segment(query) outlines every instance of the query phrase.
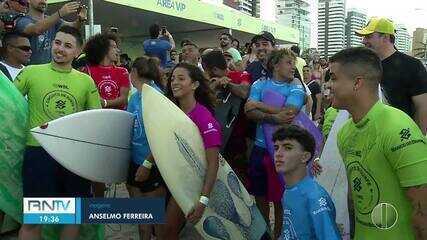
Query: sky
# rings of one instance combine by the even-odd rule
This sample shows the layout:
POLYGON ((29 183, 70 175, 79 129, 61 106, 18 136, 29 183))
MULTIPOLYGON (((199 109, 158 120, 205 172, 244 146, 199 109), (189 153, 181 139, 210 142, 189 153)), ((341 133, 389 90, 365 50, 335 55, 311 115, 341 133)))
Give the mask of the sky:
MULTIPOLYGON (((417 27, 427 28, 427 0, 346 0, 346 9, 355 8, 363 10, 367 14, 368 18, 374 16, 384 16, 392 19, 395 23, 402 24, 407 27, 410 37, 417 27)), ((317 47, 317 4, 318 0, 307 0, 310 4, 311 10, 312 32, 311 30, 311 47, 317 47)))

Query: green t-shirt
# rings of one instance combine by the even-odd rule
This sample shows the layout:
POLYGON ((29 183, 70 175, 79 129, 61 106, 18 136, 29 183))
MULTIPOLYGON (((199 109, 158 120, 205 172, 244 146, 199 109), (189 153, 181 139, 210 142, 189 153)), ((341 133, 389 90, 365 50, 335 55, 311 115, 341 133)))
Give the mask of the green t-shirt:
POLYGON ((325 140, 327 138, 338 114, 338 110, 332 107, 329 107, 325 112, 324 116, 324 120, 322 128, 322 132, 324 136, 325 140))
POLYGON ((363 119, 356 124, 350 118, 338 134, 338 148, 346 166, 348 180, 351 187, 352 197, 354 203, 356 223, 355 240, 379 239, 383 240, 387 239, 414 240, 414 235, 411 219, 412 206, 405 194, 405 188, 420 185, 427 183, 427 149, 426 138, 422 135, 421 131, 412 119, 403 112, 378 101, 363 119), (393 227, 397 213, 397 222, 393 227), (392 227, 386 230, 380 228, 392 227), (387 204, 394 206, 395 210, 387 204), (379 204, 383 204, 376 208, 379 204))
MULTIPOLYGON (((29 107, 29 119, 30 129, 41 125, 52 120, 77 112, 90 109, 95 109, 100 108, 100 100, 97 88, 90 76, 75 70, 67 71, 56 69, 50 64, 36 65, 29 66, 22 70, 15 80, 15 85, 24 96, 27 95, 29 107)), ((27 145, 32 146, 39 146, 39 144, 28 132, 27 145)))

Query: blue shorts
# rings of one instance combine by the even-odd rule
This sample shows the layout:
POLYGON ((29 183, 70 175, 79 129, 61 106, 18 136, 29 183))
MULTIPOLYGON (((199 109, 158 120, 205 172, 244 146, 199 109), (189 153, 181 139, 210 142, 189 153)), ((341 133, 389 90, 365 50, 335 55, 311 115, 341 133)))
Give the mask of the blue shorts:
POLYGON ((41 147, 37 147, 27 146, 25 152, 22 172, 23 184, 23 197, 92 197, 91 188, 91 182, 69 171, 63 167, 55 160, 41 147))
POLYGON ((254 145, 250 156, 249 163, 249 185, 248 192, 253 195, 259 197, 267 195, 267 173, 264 164, 264 157, 267 153, 267 149, 254 145))

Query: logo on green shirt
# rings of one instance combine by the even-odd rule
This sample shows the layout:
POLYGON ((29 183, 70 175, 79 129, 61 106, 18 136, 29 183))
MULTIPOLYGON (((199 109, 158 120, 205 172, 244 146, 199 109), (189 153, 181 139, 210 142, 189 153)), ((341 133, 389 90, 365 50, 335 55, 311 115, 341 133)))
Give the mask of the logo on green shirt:
POLYGON ((353 199, 356 202, 355 207, 357 211, 361 214, 370 214, 377 205, 379 201, 380 197, 380 193, 379 188, 377 183, 370 173, 358 162, 354 161, 348 165, 348 169, 349 179, 351 184, 353 199))
POLYGON ((43 99, 43 110, 44 112, 49 118, 54 119, 76 112, 77 112, 77 101, 74 96, 67 92, 60 90, 54 90, 54 91, 47 93, 43 99))
POLYGON ((408 140, 411 136, 411 134, 409 128, 405 128, 407 129, 402 129, 399 134, 400 134, 400 137, 401 141, 408 140))

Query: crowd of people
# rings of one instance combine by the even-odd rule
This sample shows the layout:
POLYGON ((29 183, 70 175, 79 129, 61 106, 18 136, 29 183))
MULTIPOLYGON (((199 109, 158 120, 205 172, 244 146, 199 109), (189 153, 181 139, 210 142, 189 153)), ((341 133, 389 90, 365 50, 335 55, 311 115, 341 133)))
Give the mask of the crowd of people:
MULTIPOLYGON (((330 58, 304 59, 300 57, 301 49, 296 45, 289 48, 280 48, 273 34, 264 31, 257 35, 241 49, 239 41, 227 32, 218 34, 218 46, 202 46, 189 36, 178 45, 166 27, 155 24, 148 28, 150 38, 142 42, 144 53, 130 54, 140 56, 133 60, 126 54, 120 54, 120 37, 111 32, 94 35, 85 43, 79 29, 86 20, 86 8, 78 2, 68 2, 52 15, 46 15, 47 0, 5 0, 1 8, 18 12, 14 31, 8 31, 2 38, 2 56, 0 70, 28 100, 30 129, 60 117, 81 111, 100 108, 112 108, 130 112, 135 116, 134 134, 132 140, 132 156, 127 184, 130 197, 163 197, 167 199, 166 224, 139 226, 140 239, 178 239, 180 231, 186 222, 194 224, 200 220, 207 206, 217 175, 219 154, 223 155, 255 200, 258 207, 269 227, 262 239, 341 239, 341 233, 335 222, 335 206, 328 193, 314 178, 319 174, 327 174, 315 153, 315 139, 309 131, 292 123, 301 111, 321 130, 326 141, 336 117, 341 110, 349 111, 351 117, 340 131, 337 138, 338 148, 347 169, 350 220, 354 239, 427 239, 427 145, 425 136, 427 129, 427 73, 420 61, 395 49, 394 24, 385 18, 373 18, 365 28, 356 32, 363 37, 364 47, 344 49, 330 58), (164 183, 149 147, 142 117, 141 89, 145 83, 171 99, 198 126, 206 152, 207 167, 200 198, 186 217, 164 183), (370 215, 377 204, 386 202, 393 205, 400 216, 392 229, 384 230, 373 226, 370 215), (225 93, 240 101, 232 123, 217 118, 216 111, 225 93), (264 122, 278 126, 272 138, 274 143, 274 156, 268 154, 263 127, 264 122), (265 90, 275 92, 286 99, 282 107, 273 107, 262 102, 265 90), (75 14, 76 22, 67 22, 62 18, 75 14), (232 125, 228 138, 222 135, 232 125), (375 189, 375 194, 362 188, 375 189), (368 174, 373 181, 362 178, 368 174), (282 175, 286 185, 279 183, 282 175)), ((87 180, 70 172, 53 159, 29 133, 25 152, 22 172, 24 197, 104 197, 106 185, 87 180)), ((20 239, 40 239, 41 226, 24 224, 19 231, 20 239)), ((78 239, 80 226, 68 225, 63 228, 64 239, 78 239)), ((0 227, 4 216, 0 213, 0 227)))

